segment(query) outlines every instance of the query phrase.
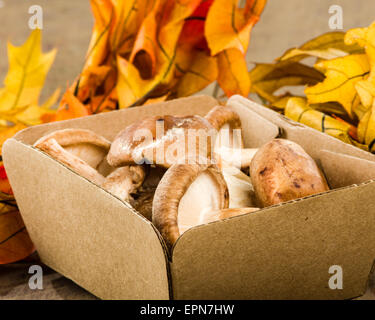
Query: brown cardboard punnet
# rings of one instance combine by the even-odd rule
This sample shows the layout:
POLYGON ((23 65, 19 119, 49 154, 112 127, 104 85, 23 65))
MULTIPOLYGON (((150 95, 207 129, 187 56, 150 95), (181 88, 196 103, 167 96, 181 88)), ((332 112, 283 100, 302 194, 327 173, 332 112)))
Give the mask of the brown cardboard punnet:
POLYGON ((211 97, 199 96, 146 106, 28 128, 7 141, 2 148, 5 166, 26 226, 43 262, 99 297, 105 299, 347 299, 361 296, 365 291, 375 258, 375 180, 375 156, 305 126, 289 120, 272 111, 238 96, 232 97, 228 102, 241 116, 245 147, 257 147, 278 136, 290 139, 302 145, 323 169, 333 190, 268 208, 249 214, 192 228, 183 234, 176 243, 171 254, 167 254, 163 240, 154 226, 125 203, 31 146, 38 138, 54 130, 65 128, 84 128, 93 130, 111 140, 123 128, 138 119, 153 115, 204 115, 218 103, 211 97), (343 289, 329 289, 330 266, 341 266, 343 273, 343 289))

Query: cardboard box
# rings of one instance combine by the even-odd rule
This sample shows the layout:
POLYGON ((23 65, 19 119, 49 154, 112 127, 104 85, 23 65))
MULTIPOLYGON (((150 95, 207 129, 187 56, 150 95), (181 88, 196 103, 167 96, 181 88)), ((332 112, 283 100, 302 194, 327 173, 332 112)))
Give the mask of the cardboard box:
POLYGON ((277 136, 290 139, 302 145, 323 169, 333 190, 329 192, 266 208, 257 212, 193 228, 184 233, 175 244, 172 254, 168 256, 163 240, 154 226, 125 203, 31 146, 41 136, 55 130, 65 128, 84 128, 93 130, 111 140, 122 129, 136 120, 153 115, 204 115, 218 103, 212 98, 203 96, 189 98, 28 128, 7 141, 3 148, 5 166, 26 226, 43 262, 102 299, 347 299, 363 295, 375 257, 375 180, 375 167, 374 156, 319 132, 289 120, 272 111, 241 97, 233 97, 227 102, 241 115, 245 147, 258 147, 277 136), (330 266, 339 265, 343 271, 343 290, 329 289, 330 266))

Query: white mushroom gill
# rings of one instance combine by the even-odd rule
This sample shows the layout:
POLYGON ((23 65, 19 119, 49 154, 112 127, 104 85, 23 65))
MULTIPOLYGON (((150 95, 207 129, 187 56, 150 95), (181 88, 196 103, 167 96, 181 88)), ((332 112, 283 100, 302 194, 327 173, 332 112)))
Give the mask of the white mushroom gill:
POLYGON ((99 164, 100 164, 107 153, 107 151, 100 147, 92 144, 86 143, 78 143, 80 144, 76 144, 70 145, 65 147, 65 150, 83 160, 93 168, 97 168, 99 164))
POLYGON ((227 184, 229 192, 229 208, 239 208, 254 207, 254 191, 252 183, 251 178, 244 173, 236 167, 225 167, 222 169, 222 173, 227 184))
POLYGON ((221 201, 220 189, 216 186, 217 182, 211 174, 207 172, 202 172, 189 187, 179 203, 178 210, 178 225, 180 234, 184 233, 188 229, 201 224, 205 222, 205 215, 211 211, 220 209, 221 201))

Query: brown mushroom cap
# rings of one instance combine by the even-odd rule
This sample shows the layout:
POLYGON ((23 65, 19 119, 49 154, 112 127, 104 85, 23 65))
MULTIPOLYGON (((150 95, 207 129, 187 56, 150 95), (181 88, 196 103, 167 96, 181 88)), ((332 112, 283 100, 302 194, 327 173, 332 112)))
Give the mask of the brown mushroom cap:
POLYGON ((104 138, 89 130, 79 129, 66 129, 56 131, 44 136, 34 143, 34 147, 35 147, 45 152, 55 159, 65 164, 82 176, 95 183, 100 184, 104 181, 104 178, 96 169, 103 160, 110 147, 110 142, 104 138))
POLYGON ((240 129, 242 128, 241 121, 239 115, 235 112, 233 108, 229 106, 217 106, 210 110, 210 111, 205 117, 211 124, 218 131, 226 125, 228 124, 231 129, 240 129))
POLYGON ((250 170, 250 174, 259 205, 265 207, 323 192, 328 191, 329 187, 323 174, 312 157, 299 145, 292 141, 284 139, 274 139, 262 146, 256 154, 251 163, 250 170))
POLYGON ((181 234, 189 228, 202 223, 202 218, 206 212, 228 208, 229 202, 229 198, 227 186, 221 172, 214 166, 195 164, 177 164, 170 167, 163 177, 156 190, 153 203, 153 209, 152 220, 154 224, 161 233, 170 249, 181 234))
MULTIPOLYGON (((203 139, 206 139, 206 149, 202 150, 199 143, 195 143, 195 152, 197 157, 202 155, 206 158, 211 156, 211 135, 214 130, 208 121, 202 117, 198 116, 191 116, 179 117, 166 115, 161 117, 156 116, 147 118, 132 124, 119 133, 113 142, 107 157, 108 163, 112 166, 116 167, 125 165, 146 163, 151 164, 155 164, 167 168, 176 163, 186 158, 192 150, 189 150, 189 145, 188 136, 191 135, 192 130, 196 130, 201 134, 203 128, 204 134, 203 139), (183 159, 179 158, 177 154, 177 150, 173 149, 172 146, 182 149, 183 155, 183 159), (162 130, 162 125, 164 125, 164 129, 160 137, 158 137, 157 127, 159 124, 162 130), (172 154, 167 153, 172 149, 172 154)), ((195 140, 199 142, 200 138, 195 140)))

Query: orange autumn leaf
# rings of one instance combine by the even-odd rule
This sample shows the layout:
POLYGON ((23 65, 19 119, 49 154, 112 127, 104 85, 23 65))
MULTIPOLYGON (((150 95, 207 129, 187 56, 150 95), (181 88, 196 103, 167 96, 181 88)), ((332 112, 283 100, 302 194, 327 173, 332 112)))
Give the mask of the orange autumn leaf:
POLYGON ((92 66, 96 66, 103 62, 107 54, 108 50, 107 45, 107 41, 111 24, 113 17, 113 8, 109 0, 90 0, 91 5, 93 14, 95 21, 89 46, 85 61, 85 65, 84 69, 88 68, 92 66))
POLYGON ((110 94, 94 96, 91 100, 90 107, 90 112, 93 114, 104 112, 112 111, 118 109, 117 93, 115 89, 113 89, 113 90, 108 93, 110 94))
POLYGON ((58 121, 76 118, 85 116, 89 115, 89 113, 86 107, 69 91, 67 91, 64 95, 61 101, 60 106, 57 111, 57 112, 53 121, 58 121))
POLYGON ((191 95, 203 89, 216 80, 218 76, 218 66, 216 57, 212 57, 203 51, 199 51, 196 55, 189 69, 185 71, 183 76, 177 84, 176 93, 178 97, 182 97, 191 95))
POLYGON ((143 79, 149 79, 155 75, 156 63, 156 54, 155 50, 157 25, 156 16, 156 10, 159 6, 159 1, 155 1, 154 8, 145 18, 141 26, 134 44, 130 58, 130 62, 134 64, 138 68, 143 79))
POLYGON ((5 204, 10 202, 2 203, 0 205, 0 264, 7 264, 21 260, 27 257, 35 251, 35 248, 25 228, 23 221, 19 212, 13 203, 11 205, 5 204))
POLYGON ((143 0, 124 1, 116 0, 91 0, 95 21, 92 38, 84 67, 78 79, 69 90, 91 113, 99 112, 145 104, 148 100, 166 96, 169 99, 194 94, 216 80, 218 80, 225 93, 246 95, 250 84, 248 77, 244 72, 240 72, 249 42, 250 33, 264 8, 267 0, 247 0, 244 8, 240 8, 236 1, 210 0, 186 0, 182 1, 166 0, 147 1, 143 0), (226 55, 236 57, 240 55, 232 52, 221 54, 228 49, 236 49, 242 56, 240 61, 230 60, 231 65, 222 58, 226 55), (97 71, 105 66, 109 71, 106 77, 99 76, 97 71), (234 85, 225 80, 226 74, 234 81, 234 85), (219 67, 218 63, 228 69, 218 72, 219 67), (203 61, 196 61, 201 57, 203 61))
POLYGON ((227 49, 232 48, 238 49, 242 54, 246 54, 249 44, 251 31, 253 27, 258 21, 261 14, 266 4, 266 0, 247 0, 246 3, 245 8, 238 8, 238 0, 215 0, 208 14, 205 26, 205 34, 212 55, 215 55, 227 49))
POLYGON ((218 82, 221 87, 227 96, 229 97, 235 94, 240 94, 244 96, 248 96, 250 92, 251 83, 249 74, 247 70, 247 66, 246 61, 242 53, 237 49, 228 49, 218 54, 218 67, 219 73, 218 78, 218 82))
POLYGON ((154 45, 156 49, 156 60, 158 63, 155 74, 151 79, 143 79, 141 70, 138 69, 137 66, 121 56, 117 57, 118 76, 117 91, 120 108, 123 108, 144 103, 150 98, 155 98, 165 95, 174 85, 176 81, 175 77, 176 63, 176 53, 178 41, 186 18, 191 15, 199 4, 201 0, 191 0, 183 2, 167 1, 158 7, 153 9, 158 11, 157 15, 161 17, 158 27, 158 31, 154 45))
POLYGON ((23 124, 19 123, 18 124, 11 126, 0 127, 0 156, 1 154, 1 150, 2 146, 5 141, 13 136, 19 131, 27 127, 23 124))

